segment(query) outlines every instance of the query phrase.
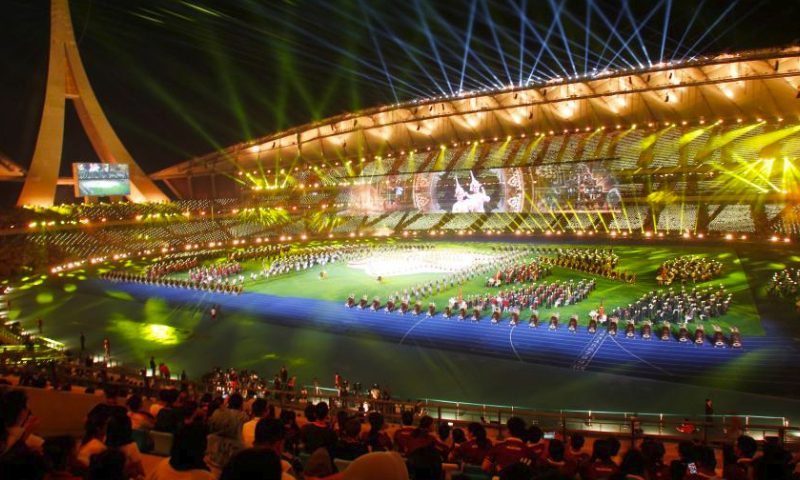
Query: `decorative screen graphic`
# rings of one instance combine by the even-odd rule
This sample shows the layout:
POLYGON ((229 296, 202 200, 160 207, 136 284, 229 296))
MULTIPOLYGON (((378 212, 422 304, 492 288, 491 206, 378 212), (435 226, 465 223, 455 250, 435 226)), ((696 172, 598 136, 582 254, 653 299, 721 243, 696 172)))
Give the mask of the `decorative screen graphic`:
POLYGON ((483 169, 475 171, 465 170, 442 171, 357 178, 346 190, 343 215, 380 214, 398 211, 417 211, 421 213, 506 213, 584 211, 599 212, 619 209, 622 200, 617 180, 600 161, 563 164, 549 164, 529 167, 483 169))
POLYGON ((554 164, 548 164, 535 167, 533 176, 536 187, 532 196, 535 201, 532 210, 539 211, 601 211, 616 211, 620 209, 620 204, 622 200, 617 180, 601 162, 588 163, 554 164))
POLYGON ((130 185, 129 166, 125 164, 87 163, 76 163, 72 165, 75 183, 75 195, 92 197, 97 196, 125 196, 130 194, 130 185))

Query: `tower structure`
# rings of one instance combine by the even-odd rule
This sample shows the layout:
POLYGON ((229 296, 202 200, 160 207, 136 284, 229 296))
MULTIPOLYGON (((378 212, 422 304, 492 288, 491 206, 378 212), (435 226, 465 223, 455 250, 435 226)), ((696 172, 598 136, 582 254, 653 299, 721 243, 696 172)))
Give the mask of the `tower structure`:
POLYGON ((80 57, 70 16, 68 0, 51 0, 50 48, 45 100, 36 144, 33 156, 21 194, 17 202, 18 206, 28 205, 51 206, 54 201, 61 163, 63 144, 66 100, 73 101, 82 126, 100 160, 105 163, 124 164, 129 166, 131 190, 128 197, 132 202, 167 201, 167 197, 138 166, 117 136, 107 119, 91 87, 80 57))

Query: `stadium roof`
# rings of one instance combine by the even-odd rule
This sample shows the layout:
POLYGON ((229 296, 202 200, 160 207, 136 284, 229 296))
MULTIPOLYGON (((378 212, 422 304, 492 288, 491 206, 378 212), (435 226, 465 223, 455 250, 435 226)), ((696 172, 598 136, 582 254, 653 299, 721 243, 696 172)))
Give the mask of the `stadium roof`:
POLYGON ((381 107, 345 114, 270 135, 170 167, 152 175, 156 180, 223 173, 233 174, 242 169, 292 166, 300 162, 321 167, 343 159, 372 158, 455 143, 520 135, 537 131, 558 133, 588 128, 611 128, 620 123, 627 125, 668 122, 772 119, 796 122, 800 119, 800 47, 795 47, 728 54, 686 62, 656 65, 651 68, 597 73, 593 75, 552 80, 546 83, 523 87, 512 86, 491 92, 472 92, 381 107))

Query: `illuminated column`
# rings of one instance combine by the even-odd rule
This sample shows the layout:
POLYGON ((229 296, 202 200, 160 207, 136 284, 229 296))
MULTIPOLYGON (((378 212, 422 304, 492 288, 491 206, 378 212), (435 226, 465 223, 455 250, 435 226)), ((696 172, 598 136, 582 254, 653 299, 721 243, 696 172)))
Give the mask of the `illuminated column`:
POLYGON ((134 161, 113 130, 95 96, 81 61, 70 17, 68 0, 51 0, 51 26, 49 64, 45 99, 39 131, 32 161, 17 205, 53 205, 62 155, 66 99, 73 99, 81 124, 101 162, 129 165, 131 192, 128 198, 133 202, 156 201, 168 201, 166 197, 134 161))

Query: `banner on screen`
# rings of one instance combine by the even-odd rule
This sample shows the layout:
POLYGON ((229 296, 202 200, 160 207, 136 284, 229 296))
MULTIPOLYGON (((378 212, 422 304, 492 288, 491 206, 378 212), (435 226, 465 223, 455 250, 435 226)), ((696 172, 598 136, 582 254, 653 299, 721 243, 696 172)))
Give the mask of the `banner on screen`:
POLYGON ((389 213, 395 211, 417 211, 423 213, 497 213, 558 212, 564 211, 587 212, 619 211, 621 196, 617 180, 603 162, 582 162, 521 167, 441 171, 353 178, 347 190, 347 207, 340 214, 347 215, 389 213))
POLYGON ((130 195, 130 185, 129 166, 125 164, 91 163, 73 163, 73 171, 75 186, 75 195, 79 197, 122 196, 130 195))

